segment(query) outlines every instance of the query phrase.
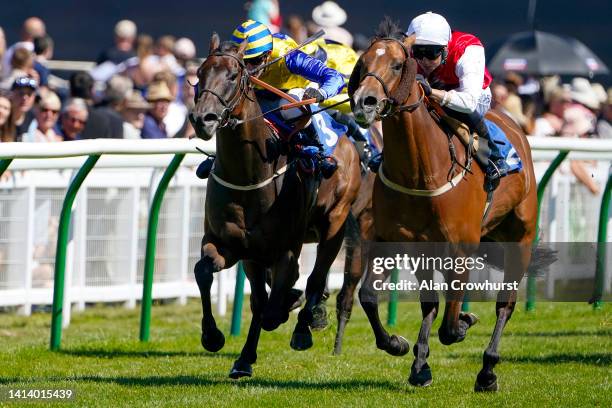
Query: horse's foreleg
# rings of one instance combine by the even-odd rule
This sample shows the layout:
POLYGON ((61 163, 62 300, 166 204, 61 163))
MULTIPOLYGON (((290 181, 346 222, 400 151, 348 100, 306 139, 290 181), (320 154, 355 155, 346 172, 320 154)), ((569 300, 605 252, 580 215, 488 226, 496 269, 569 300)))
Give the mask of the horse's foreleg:
POLYGON ((212 312, 211 303, 211 295, 210 290, 214 279, 213 274, 216 270, 210 257, 204 257, 195 264, 194 272, 196 280, 200 293, 203 311, 201 343, 204 348, 208 351, 217 352, 224 346, 225 338, 222 332, 218 329, 212 312))
MULTIPOLYGON (((498 293, 496 305, 496 312, 497 318, 494 330, 489 344, 483 355, 483 366, 477 377, 475 387, 475 391, 497 391, 498 387, 497 378, 493 370, 500 358, 498 348, 504 328, 511 317, 516 303, 517 291, 514 289, 504 290, 498 293)), ((528 244, 505 244, 504 268, 505 272, 504 278, 504 282, 508 285, 518 286, 526 270, 531 258, 531 246, 528 244)))
MULTIPOLYGON (((431 370, 427 362, 429 355, 429 339, 431 328, 437 316, 439 306, 438 295, 436 291, 432 290, 423 289, 419 291, 422 315, 422 322, 417 341, 413 348, 413 352, 415 359, 412 365, 409 380, 410 384, 416 386, 427 386, 431 384, 432 380, 431 370)), ((425 278, 431 280, 434 274, 430 271, 425 278)), ((419 278, 419 283, 424 279, 419 278)))
POLYGON ((229 374, 230 378, 236 379, 247 376, 252 376, 252 365, 257 361, 257 348, 261 330, 262 314, 266 304, 268 296, 265 287, 265 269, 258 265, 248 261, 243 262, 245 271, 250 283, 252 292, 250 297, 250 301, 252 316, 247 338, 239 357, 235 362, 229 374))
POLYGON ((313 321, 313 314, 315 307, 319 306, 323 295, 329 270, 339 251, 344 238, 345 222, 334 235, 328 238, 323 234, 320 235, 323 237, 317 247, 317 256, 313 270, 308 279, 305 293, 306 303, 298 315, 298 321, 294 330, 290 344, 293 349, 298 350, 304 350, 309 349, 312 345, 312 335, 309 327, 313 321))
MULTIPOLYGON (((448 345, 460 342, 464 340, 467 334, 467 330, 472 326, 478 322, 478 317, 474 314, 461 312, 461 308, 465 291, 461 289, 455 290, 451 286, 447 292, 447 300, 445 306, 443 321, 438 331, 439 340, 443 345, 448 345)), ((469 277, 469 272, 458 273, 450 272, 446 280, 450 287, 452 280, 458 281, 461 284, 467 282, 469 277)))
POLYGON ((301 245, 292 251, 290 250, 283 254, 279 260, 273 266, 271 270, 272 275, 270 281, 271 285, 270 296, 263 313, 262 322, 262 328, 267 331, 275 330, 279 326, 287 321, 289 317, 289 308, 287 304, 288 297, 291 296, 292 287, 299 277, 299 270, 298 259, 301 249, 301 245))
POLYGON ((374 288, 374 282, 378 280, 384 281, 388 279, 391 271, 386 269, 382 274, 375 274, 367 270, 365 278, 359 291, 359 295, 360 303, 367 316, 376 339, 376 344, 379 349, 384 350, 388 353, 395 356, 402 356, 408 353, 409 349, 409 343, 404 337, 395 335, 389 335, 382 325, 378 311, 378 296, 374 288))

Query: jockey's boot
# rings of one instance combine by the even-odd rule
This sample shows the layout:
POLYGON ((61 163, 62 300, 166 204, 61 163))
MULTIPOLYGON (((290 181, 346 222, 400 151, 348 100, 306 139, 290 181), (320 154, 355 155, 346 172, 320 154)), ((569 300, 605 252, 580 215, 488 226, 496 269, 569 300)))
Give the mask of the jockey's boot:
POLYGON ((309 140, 313 145, 317 146, 319 151, 316 155, 317 164, 322 176, 326 179, 330 178, 334 174, 338 167, 336 159, 333 156, 325 154, 325 153, 321 144, 316 130, 313 124, 311 122, 308 126, 303 129, 303 133, 309 140))
POLYGON ((207 179, 209 176, 213 166, 215 158, 212 156, 210 157, 209 157, 201 163, 200 164, 196 170, 196 176, 201 179, 207 179))
POLYGON ((492 139, 484 119, 483 119, 474 126, 474 130, 478 133, 479 137, 485 139, 489 148, 490 152, 488 164, 485 170, 486 177, 485 182, 485 191, 490 192, 496 189, 500 182, 501 178, 507 175, 510 169, 506 161, 501 152, 500 146, 492 139))
POLYGON ((369 160, 368 165, 368 166, 372 172, 377 173, 379 169, 382 162, 382 152, 375 155, 369 160))

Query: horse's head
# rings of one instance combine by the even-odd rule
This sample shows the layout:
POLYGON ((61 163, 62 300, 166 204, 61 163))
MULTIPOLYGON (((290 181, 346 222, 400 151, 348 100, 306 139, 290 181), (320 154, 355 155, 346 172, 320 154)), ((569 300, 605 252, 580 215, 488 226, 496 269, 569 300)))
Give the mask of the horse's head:
POLYGON ((246 47, 246 41, 239 45, 228 42, 221 44, 218 36, 215 32, 211 38, 209 54, 197 71, 198 82, 195 86, 195 105, 189 115, 189 119, 194 128, 197 136, 208 141, 215 133, 217 129, 229 125, 231 117, 238 114, 245 96, 250 90, 249 75, 243 60, 243 54, 246 47))
POLYGON ((354 68, 348 84, 348 93, 351 98, 351 106, 357 122, 364 127, 370 126, 374 121, 382 118, 393 112, 393 108, 406 102, 410 94, 410 90, 414 84, 417 66, 415 60, 410 57, 410 48, 414 42, 414 36, 407 37, 393 23, 385 22, 384 29, 380 29, 368 48, 361 56, 354 68))

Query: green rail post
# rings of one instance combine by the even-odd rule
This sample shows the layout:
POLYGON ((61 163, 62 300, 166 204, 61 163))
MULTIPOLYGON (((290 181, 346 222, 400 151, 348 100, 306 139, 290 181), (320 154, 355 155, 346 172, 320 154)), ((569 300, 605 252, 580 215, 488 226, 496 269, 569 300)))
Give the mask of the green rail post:
POLYGON ((185 155, 183 152, 175 155, 165 171, 161 179, 154 195, 150 209, 148 223, 143 283, 143 291, 141 307, 140 334, 140 341, 145 342, 149 341, 150 331, 151 312, 152 300, 152 288, 155 260, 157 230, 160 210, 162 201, 170 181, 179 167, 185 155))
POLYGON ((232 336, 240 336, 241 326, 242 310, 243 304, 244 292, 245 274, 242 262, 238 262, 236 277, 235 290, 234 295, 232 316, 230 334, 232 336))
MULTIPOLYGON (((391 327, 395 326, 397 322, 397 305, 399 296, 398 291, 394 289, 390 293, 389 299, 388 312, 387 325, 391 327)), ((391 273, 390 280, 391 283, 397 283, 399 278, 399 272, 397 269, 393 269, 391 273)))
POLYGON ((462 312, 469 312, 470 308, 469 298, 467 292, 464 296, 461 309, 462 312))
POLYGON ((607 229, 609 216, 611 192, 612 188, 612 175, 609 175, 602 199, 600 210, 598 233, 598 239, 597 258, 595 284, 593 299, 593 309, 601 309, 603 305, 602 298, 606 275, 607 237, 607 229))
POLYGON ((52 314, 50 348, 53 352, 59 350, 61 344, 65 275, 67 246, 70 226, 72 207, 75 198, 83 182, 100 157, 100 155, 90 155, 81 167, 70 184, 65 197, 62 208, 59 223, 55 262, 54 284, 52 314))
POLYGON ((13 159, 1 159, 0 162, 0 176, 4 173, 11 163, 13 159))
MULTIPOLYGON (((539 240, 540 226, 539 228, 541 208, 544 196, 545 190, 553 174, 569 153, 569 151, 564 150, 559 152, 545 172, 537 187, 537 214, 536 235, 534 244, 537 244, 539 240)), ((527 292, 526 311, 535 311, 535 300, 537 288, 537 284, 535 276, 528 276, 527 287, 527 292)))

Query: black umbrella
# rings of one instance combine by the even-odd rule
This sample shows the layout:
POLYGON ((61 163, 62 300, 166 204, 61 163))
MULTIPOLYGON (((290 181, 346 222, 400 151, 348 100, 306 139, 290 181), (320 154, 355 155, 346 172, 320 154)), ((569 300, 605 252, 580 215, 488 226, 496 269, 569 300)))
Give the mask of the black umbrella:
POLYGON ((608 68, 589 48, 575 38, 535 30, 513 34, 507 39, 489 61, 488 68, 493 74, 502 74, 507 71, 513 71, 536 75, 565 75, 592 76, 598 74, 609 74, 608 68))

